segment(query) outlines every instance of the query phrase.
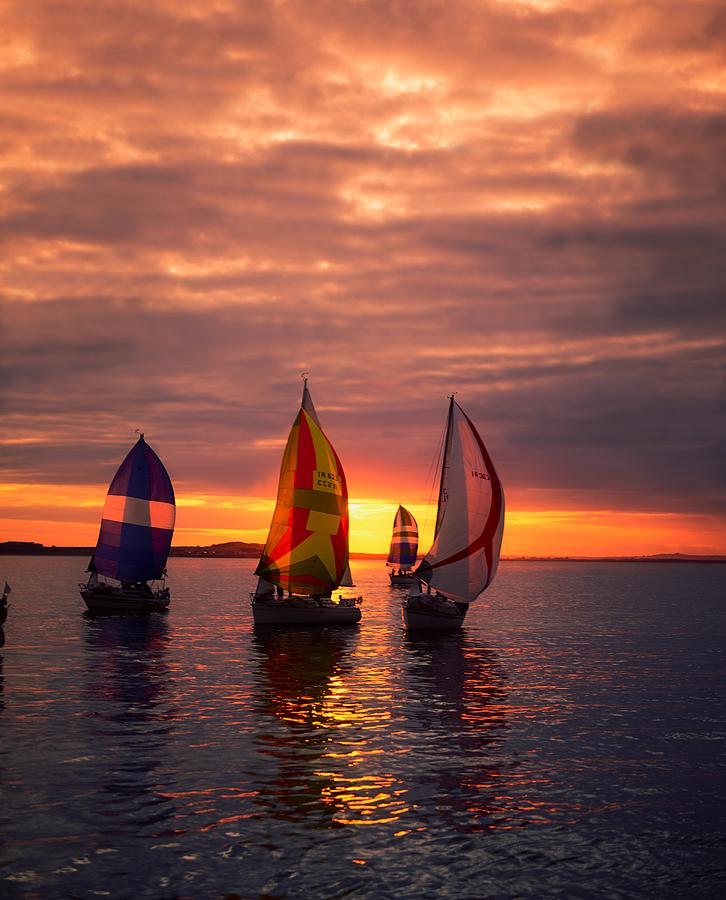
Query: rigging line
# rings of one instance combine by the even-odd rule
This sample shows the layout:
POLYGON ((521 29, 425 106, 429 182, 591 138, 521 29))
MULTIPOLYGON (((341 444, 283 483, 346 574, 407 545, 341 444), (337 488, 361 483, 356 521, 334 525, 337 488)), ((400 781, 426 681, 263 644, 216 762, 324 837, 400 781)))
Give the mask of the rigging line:
POLYGON ((431 516, 431 512, 432 506, 437 507, 438 490, 437 475, 443 462, 443 457, 448 427, 448 414, 446 420, 440 434, 437 446, 428 468, 426 479, 424 483, 427 487, 425 499, 427 504, 422 528, 420 530, 419 539, 427 529, 431 516))

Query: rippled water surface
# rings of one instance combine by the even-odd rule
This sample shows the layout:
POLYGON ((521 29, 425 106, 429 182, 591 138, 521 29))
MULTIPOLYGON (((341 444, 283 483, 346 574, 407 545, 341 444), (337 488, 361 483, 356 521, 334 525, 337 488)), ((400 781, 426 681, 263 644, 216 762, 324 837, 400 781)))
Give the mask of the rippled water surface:
POLYGON ((390 589, 382 562, 355 563, 356 589, 365 596, 363 622, 355 630, 253 630, 248 598, 254 561, 171 559, 172 606, 167 616, 87 618, 76 586, 86 562, 80 558, 0 558, 0 577, 14 586, 0 661, 0 897, 365 897, 722 896, 726 867, 726 769, 724 591, 726 569, 720 565, 504 563, 485 600, 472 608, 462 634, 409 638, 400 627, 400 590, 390 589))

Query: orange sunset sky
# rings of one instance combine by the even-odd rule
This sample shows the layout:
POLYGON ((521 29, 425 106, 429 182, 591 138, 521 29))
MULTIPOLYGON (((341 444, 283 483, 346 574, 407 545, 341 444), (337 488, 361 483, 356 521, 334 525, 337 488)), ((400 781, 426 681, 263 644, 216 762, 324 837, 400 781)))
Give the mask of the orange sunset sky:
POLYGON ((478 426, 501 475, 508 503, 503 554, 570 555, 726 552, 724 393, 726 186, 726 15, 718 2, 335 0, 3 2, 0 47, 0 266, 3 407, 0 539, 94 545, 107 485, 141 428, 170 471, 179 501, 175 545, 264 540, 274 501, 280 454, 299 402, 303 369, 322 423, 345 467, 351 499, 351 550, 386 551, 397 503, 412 509, 430 540, 435 493, 434 464, 450 391, 478 426))

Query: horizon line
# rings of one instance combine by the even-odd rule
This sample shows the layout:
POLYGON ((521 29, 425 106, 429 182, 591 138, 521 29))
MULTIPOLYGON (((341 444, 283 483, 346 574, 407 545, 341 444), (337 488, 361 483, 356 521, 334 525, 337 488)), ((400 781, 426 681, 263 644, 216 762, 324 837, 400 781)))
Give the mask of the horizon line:
MULTIPOLYGON (((523 554, 500 556, 500 562, 521 561, 545 562, 550 561, 659 561, 667 562, 680 561, 703 561, 726 562, 726 554, 696 554, 676 552, 661 552, 652 554, 623 554, 586 556, 567 554, 549 555, 523 554)), ((170 557, 183 558, 255 558, 264 545, 260 542, 229 541, 206 545, 176 545, 171 548, 170 557), (254 554, 250 552, 245 554, 223 553, 208 555, 202 552, 214 548, 222 548, 231 545, 239 545, 257 550, 254 554)), ((0 543, 0 555, 10 556, 53 555, 82 555, 93 552, 94 546, 72 545, 45 545, 41 542, 8 540, 0 543), (15 553, 9 550, 9 546, 22 551, 15 553)), ((348 557, 352 559, 387 559, 388 552, 380 552, 350 551, 348 557)))

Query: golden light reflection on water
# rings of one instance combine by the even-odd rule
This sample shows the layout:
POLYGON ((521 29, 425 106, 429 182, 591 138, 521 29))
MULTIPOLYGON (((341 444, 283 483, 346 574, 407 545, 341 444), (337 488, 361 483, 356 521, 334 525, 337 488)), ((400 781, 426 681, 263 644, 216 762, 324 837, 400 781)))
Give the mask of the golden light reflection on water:
MULTIPOLYGON (((316 827, 371 826, 416 819, 423 773, 427 792, 431 786, 442 793, 440 807, 449 805, 474 817, 492 816, 500 809, 495 797, 498 773, 481 758, 489 743, 498 744, 505 724, 503 676, 492 653, 468 646, 462 636, 406 641, 403 668, 381 664, 380 656, 371 660, 370 647, 361 649, 357 632, 289 630, 258 634, 255 638, 260 670, 264 675, 263 710, 282 727, 260 737, 262 752, 276 760, 277 773, 272 790, 258 798, 268 813, 287 820, 301 818, 316 827), (488 800, 482 803, 471 798, 481 798, 483 787, 488 800)), ((418 823, 395 833, 398 838, 422 828, 418 823)))
MULTIPOLYGON (((724 642, 711 638, 722 618, 720 583, 710 567, 660 567, 503 564, 492 594, 471 610, 461 635, 410 637, 401 631, 399 602, 379 563, 362 561, 353 574, 365 598, 363 625, 352 632, 254 634, 246 591, 254 586, 254 562, 176 560, 172 611, 166 617, 86 619, 75 587, 78 559, 17 560, 6 646, 0 654, 1 781, 9 786, 0 809, 6 864, 0 883, 36 896, 89 896, 109 890, 122 871, 128 896, 389 896, 489 896, 493 877, 512 886, 511 895, 535 895, 540 886, 538 870, 562 874, 554 892, 565 894, 582 874, 582 858, 624 872, 630 887, 636 870, 676 879, 703 846, 702 863, 720 874, 718 850, 703 842, 703 810, 720 811, 709 774, 722 769, 713 737, 712 710, 719 700, 713 674, 724 642), (676 820, 693 839, 685 843, 675 831, 667 849, 671 867, 642 840, 642 821, 650 821, 665 835, 676 820), (695 645, 706 651, 699 673, 683 667, 695 645), (46 590, 50 575, 70 585, 67 594, 46 590), (694 753, 708 763, 699 776, 688 762, 694 753), (674 714, 674 685, 682 687, 674 714)), ((623 893, 613 881, 597 884, 602 896, 623 893)), ((702 895, 718 894, 711 875, 702 895)))
MULTIPOLYGON (((124 797, 127 816, 148 828, 158 819, 158 836, 220 830, 234 839, 253 826, 249 819, 306 829, 387 827, 397 840, 444 828, 468 832, 521 826, 546 814, 529 800, 539 790, 519 758, 505 750, 508 722, 536 715, 537 711, 509 701, 507 681, 496 654, 480 641, 476 628, 452 635, 410 636, 376 615, 393 611, 398 599, 388 589, 373 601, 377 610, 360 630, 261 629, 251 633, 240 623, 237 608, 225 607, 210 625, 216 636, 213 645, 178 617, 136 622, 121 619, 87 623, 88 689, 101 715, 88 725, 94 733, 143 750, 143 754, 120 753, 114 776, 103 780, 109 807, 124 797), (175 776, 172 760, 188 752, 194 762, 181 779, 175 776)), ((532 671, 534 689, 545 689, 549 673, 532 671)))
POLYGON ((356 768, 365 750, 362 731, 368 719, 366 709, 352 696, 349 681, 352 669, 352 656, 359 638, 358 631, 310 631, 297 629, 258 632, 255 636, 262 684, 262 705, 264 713, 286 727, 258 735, 262 752, 274 758, 277 764, 277 773, 272 790, 259 799, 271 813, 284 819, 304 818, 312 825, 329 827, 341 824, 340 816, 361 791, 360 778, 357 785, 347 779, 347 770, 356 768))
MULTIPOLYGON (((0 780, 8 786, 0 810, 6 865, 0 885, 41 896, 91 896, 109 889, 123 870, 128 896, 389 896, 482 896, 491 893, 492 877, 512 887, 511 895, 536 894, 541 883, 534 869, 562 875, 554 893, 566 893, 582 874, 582 858, 631 875, 652 872, 675 880, 703 845, 702 863, 721 873, 716 848, 703 844, 702 809, 720 811, 708 773, 721 771, 710 715, 719 698, 712 676, 724 642, 711 638, 723 616, 722 592, 714 568, 503 563, 491 594, 472 607, 462 635, 410 638, 401 631, 399 603, 380 563, 361 561, 353 572, 365 600, 363 624, 354 632, 259 636, 253 631, 248 598, 255 562, 174 560, 172 609, 167 617, 85 619, 76 587, 79 560, 37 558, 12 562, 13 601, 0 660, 0 721, 8 739, 0 742, 0 780), (670 869, 642 838, 643 820, 673 836, 667 847, 670 869), (705 652, 699 673, 683 666, 695 645, 705 652), (699 776, 688 763, 693 753, 708 763, 699 776), (675 820, 692 835, 685 845, 671 828, 675 820)), ((597 883, 602 896, 617 895, 622 884, 597 883)), ((717 894, 711 877, 702 895, 717 894)))

